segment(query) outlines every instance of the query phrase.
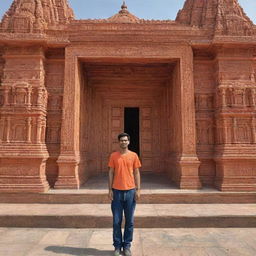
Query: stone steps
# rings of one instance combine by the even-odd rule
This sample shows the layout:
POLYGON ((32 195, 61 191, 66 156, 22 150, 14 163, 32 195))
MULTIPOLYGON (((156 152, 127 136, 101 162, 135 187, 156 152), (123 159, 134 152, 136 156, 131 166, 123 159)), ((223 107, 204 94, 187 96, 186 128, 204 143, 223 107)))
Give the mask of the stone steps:
MULTIPOLYGON (((244 228, 247 227, 256 227, 256 204, 140 204, 137 205, 135 217, 135 228, 192 228, 213 227, 217 228, 236 227, 244 228)), ((29 227, 52 228, 111 228, 112 224, 112 217, 110 204, 52 204, 8 204, 2 203, 0 211, 0 227, 29 227)))
MULTIPOLYGON (((256 203, 256 192, 222 192, 209 189, 205 189, 196 191, 164 189, 155 190, 143 190, 140 203, 145 204, 241 204, 256 203)), ((54 204, 105 204, 110 203, 105 190, 51 190, 47 193, 4 193, 0 194, 0 203, 23 203, 27 204, 31 203, 54 204)))

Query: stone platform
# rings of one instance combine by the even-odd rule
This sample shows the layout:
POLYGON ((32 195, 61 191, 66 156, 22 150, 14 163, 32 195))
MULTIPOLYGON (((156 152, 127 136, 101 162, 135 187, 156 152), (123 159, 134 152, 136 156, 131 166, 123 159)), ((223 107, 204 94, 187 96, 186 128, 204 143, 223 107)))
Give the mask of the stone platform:
MULTIPOLYGON (((135 227, 140 228, 182 228, 211 227, 256 227, 256 204, 164 204, 138 204, 135 215, 135 227)), ((0 215, 0 227, 24 227, 59 228, 108 228, 112 227, 112 216, 109 204, 19 204, 1 204, 0 215)))
MULTIPOLYGON (((137 228, 169 228, 224 227, 256 227, 256 194, 252 192, 220 192, 211 188, 207 188, 200 190, 180 190, 170 184, 164 175, 142 174, 142 195, 141 199, 138 203, 136 211, 135 224, 137 228)), ((0 197, 1 206, 0 211, 0 227, 32 227, 55 228, 110 228, 112 225, 112 218, 110 206, 110 202, 107 197, 107 175, 102 175, 93 178, 88 181, 82 189, 78 190, 51 190, 47 193, 37 194, 1 194, 0 197)))
MULTIPOLYGON (((180 189, 170 182, 166 175, 162 174, 142 173, 141 177, 142 181, 142 193, 140 201, 141 204, 227 204, 234 203, 238 204, 243 203, 251 204, 256 203, 256 192, 221 192, 214 188, 204 188, 197 190, 180 189)), ((108 189, 108 179, 107 174, 102 174, 91 178, 87 182, 81 189, 52 189, 45 193, 16 193, 0 194, 0 203, 23 203, 27 204, 31 203, 58 204, 108 204, 109 202, 107 195, 108 189)))

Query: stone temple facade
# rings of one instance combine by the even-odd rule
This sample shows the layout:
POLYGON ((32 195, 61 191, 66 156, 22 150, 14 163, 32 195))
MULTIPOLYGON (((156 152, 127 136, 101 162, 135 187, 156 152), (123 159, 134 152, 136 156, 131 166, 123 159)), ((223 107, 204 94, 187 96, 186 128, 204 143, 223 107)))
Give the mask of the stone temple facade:
POLYGON ((51 188, 79 188, 90 177, 107 171, 108 156, 118 146, 116 137, 119 132, 128 131, 132 134, 133 149, 139 153, 143 165, 142 172, 165 173, 169 179, 182 189, 196 189, 208 186, 224 191, 256 191, 256 27, 246 15, 237 0, 186 0, 183 9, 179 11, 175 20, 143 20, 131 14, 124 3, 118 13, 108 19, 88 20, 76 20, 67 0, 15 0, 0 22, 0 192, 44 192, 51 188))

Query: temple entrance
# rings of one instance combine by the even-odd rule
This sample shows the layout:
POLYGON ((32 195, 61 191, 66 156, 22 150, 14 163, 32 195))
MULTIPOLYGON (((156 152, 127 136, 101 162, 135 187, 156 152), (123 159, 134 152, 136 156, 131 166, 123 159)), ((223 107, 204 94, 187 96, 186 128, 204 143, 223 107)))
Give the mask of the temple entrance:
POLYGON ((140 120, 139 112, 139 108, 135 107, 131 108, 132 107, 127 108, 127 106, 124 110, 124 132, 128 133, 130 135, 131 139, 129 147, 130 150, 136 152, 140 157, 140 131, 139 118, 140 120))
POLYGON ((173 82, 173 71, 174 63, 153 63, 149 62, 145 63, 131 63, 127 61, 119 63, 109 62, 96 61, 82 64, 82 78, 83 84, 81 98, 81 148, 80 152, 83 159, 85 159, 84 169, 90 176, 108 171, 108 160, 110 153, 119 149, 119 145, 117 137, 120 132, 127 132, 131 137, 131 141, 129 149, 136 152, 140 157, 142 164, 141 171, 153 173, 167 172, 167 158, 170 147, 168 144, 170 140, 169 132, 170 120, 168 117, 170 105, 169 91, 173 82))
POLYGON ((125 46, 118 51, 113 45, 96 44, 93 46, 76 44, 68 48, 64 55, 67 57, 65 69, 64 104, 61 132, 60 154, 57 161, 59 168, 57 187, 81 185, 91 176, 100 174, 108 171, 108 160, 111 153, 119 149, 117 135, 124 131, 124 108, 139 108, 140 129, 139 133, 140 157, 142 165, 141 171, 157 173, 162 172, 168 173, 169 178, 182 188, 200 188, 198 169, 200 164, 196 152, 195 97, 193 83, 193 53, 189 44, 164 43, 160 49, 157 44, 150 43, 146 46, 142 44, 125 46))

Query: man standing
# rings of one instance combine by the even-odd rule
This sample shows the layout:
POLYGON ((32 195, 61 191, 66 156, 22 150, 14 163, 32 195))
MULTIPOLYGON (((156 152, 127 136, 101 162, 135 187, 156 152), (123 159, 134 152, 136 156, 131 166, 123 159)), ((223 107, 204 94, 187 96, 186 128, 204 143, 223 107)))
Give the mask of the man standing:
POLYGON ((125 256, 131 256, 131 252, 130 248, 133 237, 134 221, 134 212, 136 204, 136 200, 140 199, 140 174, 139 169, 141 165, 140 161, 136 153, 133 152, 128 149, 128 146, 130 142, 130 136, 126 133, 122 133, 118 135, 120 150, 111 154, 108 165, 109 169, 109 199, 112 200, 111 206, 113 217, 113 244, 115 248, 114 256, 119 256, 123 247, 125 256), (121 228, 123 215, 123 211, 125 216, 125 225, 124 234, 122 237, 122 232, 121 228))

